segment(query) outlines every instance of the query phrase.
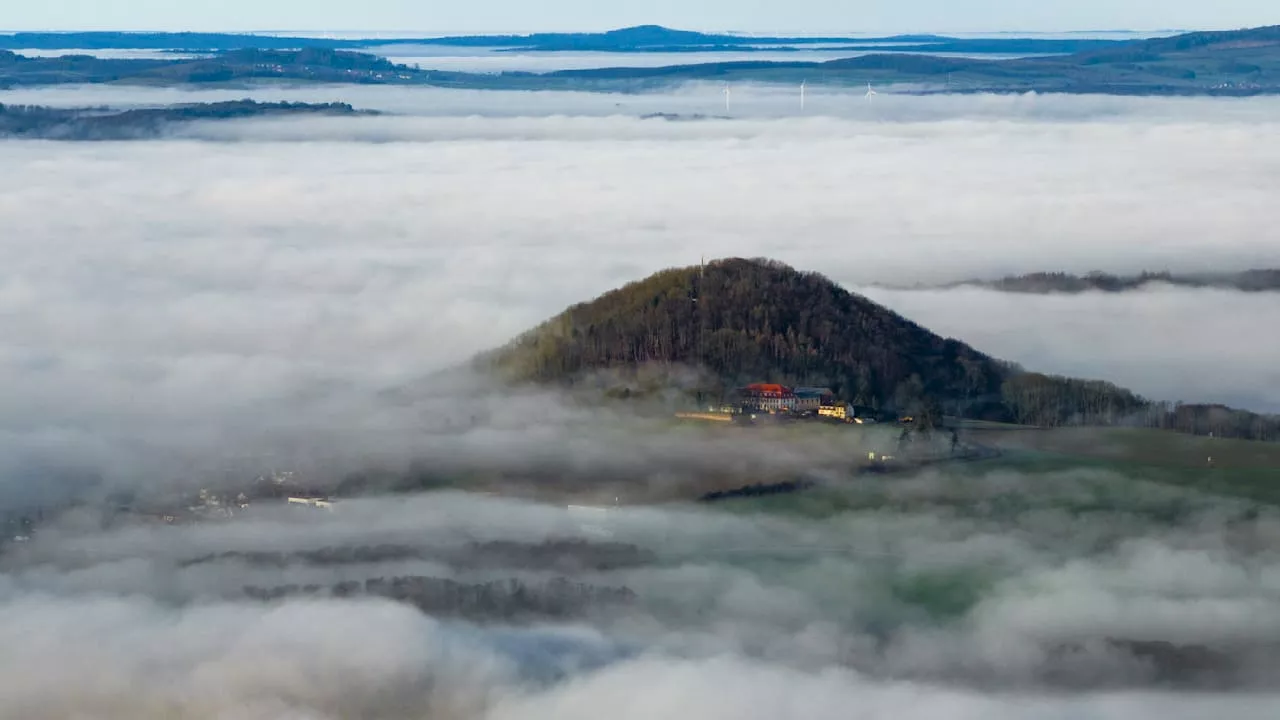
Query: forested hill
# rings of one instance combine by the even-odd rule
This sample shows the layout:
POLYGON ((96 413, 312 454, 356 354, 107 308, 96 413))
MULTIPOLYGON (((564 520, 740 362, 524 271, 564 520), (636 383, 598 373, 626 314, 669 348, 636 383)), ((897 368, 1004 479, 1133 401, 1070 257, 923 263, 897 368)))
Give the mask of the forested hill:
POLYGON ((735 386, 758 381, 830 387, 845 401, 892 411, 936 416, 946 414, 1047 426, 1075 424, 1129 424, 1271 440, 1280 435, 1280 420, 1222 408, 1153 403, 1113 384, 1033 374, 984 354, 957 340, 944 338, 863 297, 848 292, 825 277, 766 260, 726 259, 706 265, 666 270, 570 308, 506 346, 477 358, 476 366, 512 382, 571 385, 604 375, 625 377, 646 367, 680 365, 704 370, 700 389, 713 397, 735 386))
POLYGON ((1089 273, 1083 276, 1065 273, 1034 273, 1006 277, 996 280, 969 280, 944 286, 944 288, 969 286, 986 288, 1006 292, 1039 294, 1062 293, 1073 294, 1093 291, 1113 293, 1135 290, 1151 285, 1170 285, 1180 287, 1237 290, 1245 292, 1280 292, 1280 269, 1256 269, 1239 272, 1215 272, 1178 274, 1166 272, 1145 272, 1134 275, 1115 275, 1099 272, 1089 273))
POLYGON ((481 361, 517 382, 570 383, 597 370, 634 368, 648 364, 679 364, 705 368, 719 380, 717 390, 757 381, 829 387, 855 404, 907 411, 935 401, 947 410, 994 417, 1008 417, 1001 398, 1002 385, 1016 371, 956 340, 943 338, 865 298, 848 292, 819 274, 802 272, 770 260, 727 259, 696 267, 667 270, 571 308, 481 361))

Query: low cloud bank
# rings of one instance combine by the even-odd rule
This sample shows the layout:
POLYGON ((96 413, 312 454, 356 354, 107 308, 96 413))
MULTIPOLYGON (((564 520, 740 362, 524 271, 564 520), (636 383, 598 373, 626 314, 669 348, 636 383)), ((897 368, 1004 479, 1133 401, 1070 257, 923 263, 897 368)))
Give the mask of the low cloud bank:
MULTIPOLYGON (((1221 104, 1088 98, 892 99, 951 119, 939 122, 850 117, 681 122, 624 117, 626 98, 517 94, 513 117, 483 116, 514 96, 428 91, 404 103, 442 102, 437 116, 231 124, 188 129, 242 142, 168 141, 94 144, 0 143, 0 210, 6 219, 0 280, 1 443, 8 477, 26 484, 53 466, 74 477, 125 455, 117 475, 156 465, 218 465, 233 448, 259 464, 345 443, 355 449, 396 447, 419 427, 411 414, 372 397, 504 342, 567 306, 665 267, 721 256, 770 256, 848 284, 933 281, 1034 270, 1228 269, 1274 264, 1270 186, 1275 127, 1269 99, 1221 104)), ((935 296, 879 295, 916 321, 1029 367, 1114 380, 1168 400, 1223 400, 1263 410, 1274 405, 1268 334, 1251 330, 1275 313, 1265 299, 1155 293, 1114 311, 1093 301, 1019 300, 1019 312, 983 294, 935 296)), ((83 106, 106 92, 138 93, 138 99, 206 99, 217 94, 86 89, 48 92, 83 106)), ((325 100, 392 98, 378 89, 306 89, 325 100)), ((695 88, 638 102, 693 102, 695 88)), ((39 100, 16 91, 5 100, 39 100)))
POLYGON ((661 112, 717 116, 730 115, 736 119, 765 119, 838 118, 879 122, 925 122, 966 119, 1000 122, 1139 122, 1150 125, 1197 123, 1273 123, 1278 102, 1275 98, 1176 98, 1059 94, 1013 94, 917 95, 895 94, 893 86, 881 86, 873 104, 864 100, 865 84, 847 88, 808 84, 805 111, 801 113, 798 85, 735 84, 729 113, 725 112, 722 83, 693 82, 662 91, 624 94, 559 91, 460 90, 425 87, 394 87, 369 85, 210 87, 137 87, 121 85, 18 87, 0 91, 0 102, 61 107, 110 106, 151 106, 177 103, 228 101, 248 97, 265 102, 348 102, 358 107, 412 116, 463 117, 632 116, 661 112))
POLYGON ((1280 515, 1242 503, 1096 471, 924 475, 831 485, 809 498, 828 511, 807 518, 788 514, 726 513, 708 507, 618 508, 602 521, 607 540, 562 507, 455 493, 352 501, 329 513, 259 509, 228 522, 180 527, 100 527, 65 517, 25 545, 0 555, 0 609, 5 612, 0 710, 24 717, 53 717, 88 711, 99 717, 145 718, 204 712, 219 717, 443 717, 476 718, 571 717, 607 707, 642 718, 681 709, 717 717, 824 717, 859 707, 866 717, 1039 717, 1116 712, 1140 720, 1195 712, 1259 718, 1274 704, 1280 641, 1280 566, 1271 548, 1280 536, 1280 515), (245 598, 244 584, 326 583, 414 573, 475 583, 517 578, 529 583, 567 571, 533 568, 520 553, 452 567, 364 560, 321 563, 300 553, 321 548, 402 546, 437 551, 473 542, 544 543, 552 539, 633 545, 654 554, 643 565, 569 571, 572 581, 632 589, 635 602, 561 623, 467 624, 376 599, 303 597, 262 604, 245 598), (188 563, 211 553, 248 550, 292 553, 283 565, 256 566, 233 556, 188 563), (759 697, 724 691, 745 679, 759 697))
MULTIPOLYGON (((115 519, 104 504, 60 515, 0 555, 0 714, 18 717, 445 718, 700 714, 712 717, 1044 717, 1271 717, 1280 643, 1280 519, 1270 510, 1106 473, 955 473, 854 481, 841 469, 876 445, 708 434, 578 405, 555 393, 503 393, 467 375, 433 375, 575 303, 666 266, 692 264, 701 256, 770 256, 849 284, 957 279, 1031 270, 1236 269, 1272 260, 1270 176, 1277 157, 1269 102, 1214 105, 1030 98, 971 101, 940 123, 827 118, 684 123, 611 117, 416 117, 196 127, 188 139, 93 145, 0 142, 0 252, 0 485, 6 514, 95 487, 133 490, 135 503, 171 501, 175 488, 228 487, 264 471, 297 469, 306 480, 335 481, 362 467, 492 482, 509 473, 612 495, 627 483, 657 495, 717 476, 754 477, 812 467, 823 486, 779 516, 676 506, 609 511, 608 541, 643 549, 644 563, 563 567, 466 554, 567 540, 600 545, 600 528, 554 504, 443 493, 348 501, 330 515, 255 506, 225 522, 156 528, 115 519), (629 588, 635 601, 559 623, 470 625, 371 597, 331 598, 333 585, 407 576, 451 579, 450 588, 531 587, 563 577, 591 586, 629 588), (251 603, 245 587, 293 587, 275 603, 251 603), (383 548, 334 562, 330 549, 383 548), (1209 688, 1244 688, 1256 694, 1190 694, 1209 688)), ((1118 380, 1157 397, 1275 400, 1269 297, 1158 289, 1116 297, 1026 298, 971 291, 872 294, 925 325, 1032 368, 1118 380)))

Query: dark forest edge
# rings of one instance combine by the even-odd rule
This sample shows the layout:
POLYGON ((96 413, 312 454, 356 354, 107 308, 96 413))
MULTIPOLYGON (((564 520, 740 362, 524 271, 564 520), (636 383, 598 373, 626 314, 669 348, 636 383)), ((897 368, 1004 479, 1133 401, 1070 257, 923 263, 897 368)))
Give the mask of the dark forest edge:
POLYGON ((798 271, 772 260, 726 259, 698 267, 668 269, 569 309, 503 347, 477 357, 473 367, 513 383, 589 389, 615 397, 640 398, 668 391, 677 372, 662 373, 661 368, 692 368, 680 389, 688 403, 718 404, 737 387, 760 381, 831 388, 841 401, 915 419, 922 426, 941 425, 945 416, 1044 427, 1088 426, 1156 428, 1200 435, 1270 441, 1280 440, 1280 418, 1222 406, 1153 401, 1109 382, 1046 375, 992 358, 957 340, 939 336, 884 307, 845 290, 820 274, 798 271))
POLYGON ((114 110, 103 108, 82 108, 70 109, 0 104, 0 138, 82 141, 131 140, 150 139, 164 136, 173 126, 199 121, 206 121, 299 116, 343 116, 372 114, 368 111, 360 111, 345 103, 308 104, 304 103, 260 103, 250 100, 212 103, 188 104, 157 108, 114 110))
MULTIPOLYGON (((298 49, 242 48, 223 51, 209 57, 170 59, 104 59, 81 55, 52 58, 30 58, 0 49, 0 88, 71 83, 117 83, 164 86, 221 84, 241 85, 268 82, 404 85, 481 89, 637 92, 660 90, 691 81, 800 84, 854 87, 868 83, 899 85, 895 93, 1017 93, 1036 92, 1176 96, 1243 96, 1280 93, 1280 26, 1226 32, 1204 32, 1090 48, 1069 54, 1011 59, 980 59, 920 54, 884 52, 824 62, 777 62, 755 61, 698 63, 661 67, 619 67, 548 72, 469 73, 419 69, 371 55, 321 44, 298 49)), ((955 52, 959 47, 949 44, 929 44, 927 52, 955 52)))
POLYGON ((1007 276, 996 280, 973 279, 937 285, 918 285, 907 287, 884 286, 891 289, 938 290, 973 287, 1013 293, 1038 294, 1076 294, 1088 292, 1120 293, 1161 285, 1185 288, 1233 290, 1244 292, 1280 292, 1280 269, 1252 269, 1238 272, 1215 272, 1181 273, 1145 271, 1134 275, 1118 275, 1097 271, 1082 275, 1060 272, 1041 272, 1007 276))

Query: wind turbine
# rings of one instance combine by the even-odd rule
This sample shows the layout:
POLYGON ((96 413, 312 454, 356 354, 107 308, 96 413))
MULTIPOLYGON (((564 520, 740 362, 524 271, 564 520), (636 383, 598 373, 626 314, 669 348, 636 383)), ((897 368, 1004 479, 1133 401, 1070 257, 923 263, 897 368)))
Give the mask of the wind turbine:
POLYGON ((724 87, 723 91, 725 102, 725 110, 726 114, 730 113, 731 103, 731 89, 727 83, 724 87))
POLYGON ((804 112, 806 104, 806 94, 807 80, 803 80, 800 86, 800 108, 802 113, 804 112))
POLYGON ((867 87, 867 92, 865 96, 869 104, 871 102, 873 97, 878 94, 872 87, 871 83, 869 81, 867 87))

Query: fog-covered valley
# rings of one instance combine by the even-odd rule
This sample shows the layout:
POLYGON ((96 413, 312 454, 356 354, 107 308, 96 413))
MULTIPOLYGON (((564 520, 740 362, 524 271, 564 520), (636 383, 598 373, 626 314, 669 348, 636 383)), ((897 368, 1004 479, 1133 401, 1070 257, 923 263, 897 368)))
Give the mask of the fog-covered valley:
POLYGON ((547 390, 511 390, 469 372, 439 375, 572 305, 663 268, 723 257, 770 257, 826 276, 936 331, 1028 368, 1113 381, 1154 398, 1279 410, 1278 294, 1158 287, 1134 293, 1028 297, 983 290, 889 290, 878 288, 1038 271, 1233 270, 1280 265, 1270 189, 1280 166, 1274 101, 1021 96, 911 97, 811 92, 801 116, 796 88, 738 87, 727 112, 718 86, 692 85, 672 94, 493 93, 358 87, 193 91, 106 87, 0 91, 0 103, 124 107, 236 99, 344 102, 390 115, 194 123, 153 141, 99 143, 0 141, 0 496, 6 517, 42 507, 38 531, 0 549, 0 715, 27 718, 494 718, 700 715, 713 718, 1272 718, 1280 652, 1280 518, 1272 507, 1110 466, 955 464, 884 477, 854 474, 852 459, 895 451, 896 433, 815 437, 691 431, 547 390), (209 518, 169 523, 161 512, 117 514, 119 496, 145 507, 203 488, 221 492, 282 470, 325 488, 368 469, 475 481, 443 490, 343 496, 330 511, 256 499, 209 518), (699 503, 670 489, 716 476, 782 477, 802 467, 814 489, 778 499, 699 503), (525 475, 553 485, 571 478, 583 509, 543 486, 509 487, 525 475))

